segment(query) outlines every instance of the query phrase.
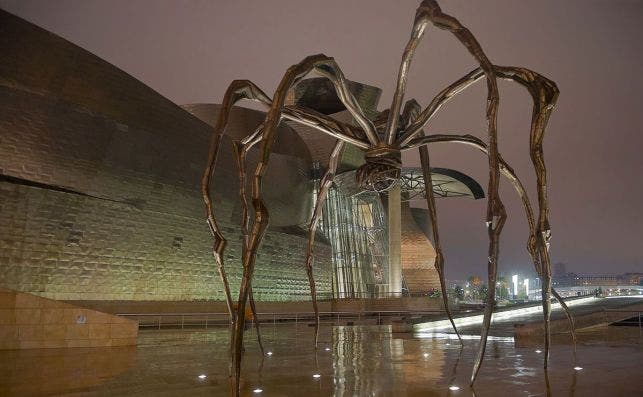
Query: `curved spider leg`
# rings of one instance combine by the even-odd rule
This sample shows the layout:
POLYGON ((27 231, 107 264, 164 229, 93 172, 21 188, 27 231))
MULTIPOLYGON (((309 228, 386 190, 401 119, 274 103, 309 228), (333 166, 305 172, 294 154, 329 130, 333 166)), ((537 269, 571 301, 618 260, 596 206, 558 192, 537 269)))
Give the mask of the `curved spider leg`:
POLYGON ((542 76, 524 68, 506 67, 496 67, 499 73, 526 87, 532 97, 534 103, 532 115, 530 137, 530 150, 531 158, 536 173, 539 211, 536 234, 536 240, 541 262, 543 285, 542 290, 542 301, 545 319, 545 352, 544 367, 547 368, 549 355, 550 337, 551 291, 551 265, 549 253, 549 241, 551 237, 551 230, 548 217, 549 211, 549 206, 547 194, 547 178, 543 147, 545 129, 555 105, 559 94, 559 90, 554 82, 542 76))
MULTIPOLYGON (((537 73, 525 68, 494 66, 497 77, 502 79, 514 81, 524 86, 530 94, 534 102, 530 134, 530 152, 537 176, 539 208, 539 216, 538 227, 530 240, 529 249, 537 271, 546 286, 543 290, 543 308, 546 352, 545 357, 545 365, 547 365, 550 340, 550 320, 551 306, 549 296, 550 291, 558 301, 565 312, 569 322, 574 348, 576 348, 576 340, 574 319, 568 307, 560 295, 556 291, 551 289, 551 265, 548 251, 549 239, 551 235, 548 218, 548 204, 546 190, 546 172, 542 148, 545 127, 555 104, 559 92, 554 82, 537 73)), ((400 138, 400 147, 405 147, 419 132, 441 106, 455 95, 479 80, 485 75, 479 67, 443 90, 433 99, 431 103, 405 131, 400 138)))
MULTIPOLYGON (((355 136, 364 139, 365 135, 360 129, 340 122, 308 109, 303 109, 296 106, 284 107, 283 118, 320 130, 332 136, 357 146, 365 148, 369 145, 355 136)), ((245 255, 248 242, 248 224, 249 218, 248 203, 246 193, 246 157, 249 150, 261 140, 263 131, 263 123, 251 134, 240 141, 233 142, 233 150, 239 171, 239 194, 242 206, 242 223, 241 227, 243 238, 243 250, 245 255)), ((263 354, 264 350, 261 338, 259 321, 251 288, 249 294, 249 300, 255 324, 259 346, 263 354)), ((314 279, 309 276, 313 298, 313 304, 316 314, 318 313, 314 290, 314 279)), ((318 328, 316 328, 315 344, 317 344, 317 338, 318 328)), ((259 100, 265 104, 271 103, 259 100)), ((233 338, 231 345, 234 345, 233 338)))
MULTIPOLYGON (((363 115, 353 96, 348 90, 338 67, 333 59, 320 54, 307 57, 299 63, 288 68, 275 92, 270 108, 263 123, 264 129, 261 141, 261 154, 254 173, 252 188, 252 202, 254 209, 254 218, 251 231, 249 236, 247 252, 243 260, 243 274, 240 287, 237 311, 237 320, 235 324, 234 351, 234 372, 235 382, 234 393, 238 396, 240 392, 241 353, 243 348, 243 334, 244 320, 243 316, 248 293, 251 287, 257 251, 265 233, 269 222, 269 214, 262 195, 262 183, 268 164, 277 126, 281 120, 287 91, 313 69, 330 78, 339 93, 340 99, 347 100, 345 105, 359 111, 363 115)), ((369 139, 377 139, 372 123, 364 117, 366 127, 370 125, 371 131, 366 128, 365 132, 369 139)))
MULTIPOLYGON (((263 131, 263 126, 261 124, 254 132, 242 141, 237 141, 233 142, 233 152, 237 163, 239 180, 239 194, 242 205, 242 224, 241 229, 243 238, 242 257, 246 255, 248 240, 248 204, 245 190, 246 182, 246 156, 249 149, 260 140, 261 134, 263 131)), ((252 314, 257 335, 257 340, 263 357, 264 349, 261 337, 260 326, 252 289, 249 292, 249 301, 252 314)))
MULTIPOLYGON (((204 171, 201 181, 201 192, 205 205, 207 222, 214 239, 212 251, 225 292, 227 306, 230 318, 231 338, 231 347, 234 343, 234 328, 236 321, 236 317, 234 312, 230 288, 225 271, 223 254, 227 243, 218 226, 215 219, 210 191, 211 180, 218 156, 220 142, 228 123, 229 114, 232 107, 235 103, 242 99, 253 99, 263 101, 269 103, 270 99, 255 85, 251 82, 247 80, 234 80, 229 86, 225 93, 221 109, 214 127, 209 147, 207 164, 204 171)), ((233 353, 231 348, 230 355, 234 357, 233 353)), ((232 372, 232 363, 230 367, 230 372, 232 372)))
MULTIPOLYGON (((537 273, 542 277, 543 267, 540 260, 540 254, 537 248, 536 237, 537 231, 533 210, 528 196, 524 186, 511 167, 499 156, 500 164, 500 170, 510 181, 521 198, 530 232, 527 244, 527 250, 531 258, 537 273)), ((467 144, 473 146, 486 154, 488 150, 487 145, 477 137, 469 135, 448 135, 440 134, 413 139, 408 146, 401 150, 407 150, 414 147, 427 145, 430 143, 447 142, 451 142, 467 144)), ((570 323, 571 333, 575 350, 576 346, 575 323, 567 305, 557 291, 552 286, 551 291, 565 312, 570 323)))
MULTIPOLYGON (((439 236, 437 210, 435 200, 432 189, 433 184, 430 168, 430 161, 428 145, 423 145, 418 148, 420 157, 425 188, 425 195, 431 221, 431 227, 434 247, 436 253, 435 264, 435 268, 438 273, 444 307, 445 311, 454 331, 457 336, 461 346, 463 346, 463 341, 456 327, 449 305, 444 268, 444 257, 439 236)), ((405 105, 402 118, 405 123, 412 122, 418 115, 421 109, 419 103, 414 99, 410 99, 405 105)))
POLYGON ((315 346, 317 348, 320 322, 319 319, 319 312, 316 297, 316 290, 313 271, 314 257, 313 253, 315 237, 318 222, 322 214, 323 206, 328 192, 332 185, 335 174, 344 146, 344 141, 338 140, 333 149, 330 156, 328 168, 322 179, 317 197, 313 214, 309 226, 309 230, 306 265, 315 316, 315 346))
MULTIPOLYGON (((442 12, 436 1, 432 0, 424 0, 417 11, 413 30, 423 30, 429 22, 439 28, 451 32, 468 50, 478 62, 486 77, 488 95, 486 114, 488 124, 487 128, 489 139, 489 152, 488 156, 489 172, 487 217, 487 230, 489 239, 488 260, 488 285, 495 285, 496 282, 500 235, 506 219, 506 212, 499 195, 499 169, 497 135, 497 115, 499 100, 499 93, 494 68, 472 33, 455 18, 442 12)), ((492 316, 495 305, 495 288, 489 288, 486 299, 479 350, 475 360, 470 383, 474 382, 483 359, 492 316)))

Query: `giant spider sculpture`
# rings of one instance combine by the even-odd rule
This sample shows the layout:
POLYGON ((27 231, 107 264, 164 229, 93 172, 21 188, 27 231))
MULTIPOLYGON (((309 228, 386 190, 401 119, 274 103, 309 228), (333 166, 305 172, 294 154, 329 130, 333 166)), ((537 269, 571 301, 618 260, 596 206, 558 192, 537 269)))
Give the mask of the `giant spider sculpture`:
MULTIPOLYGON (((288 120, 314 128, 337 139, 329 160, 328 169, 323 177, 310 224, 306 266, 316 319, 315 346, 318 338, 319 321, 313 270, 313 249, 315 232, 326 196, 332 185, 339 160, 345 144, 355 145, 364 151, 365 164, 356 171, 357 182, 364 188, 377 191, 387 190, 400 176, 402 151, 419 149, 425 186, 432 186, 428 144, 450 142, 473 146, 487 154, 489 166, 488 199, 486 222, 489 240, 488 253, 488 285, 496 285, 500 235, 507 216, 498 192, 500 174, 505 175, 521 197, 530 230, 527 248, 542 283, 542 303, 544 315, 544 368, 548 363, 550 339, 549 324, 552 292, 566 312, 574 335, 573 320, 563 300, 551 287, 551 266, 548 250, 551 233, 549 224, 546 173, 542 146, 545 129, 559 92, 554 82, 532 71, 523 68, 492 65, 471 32, 456 19, 442 12, 435 0, 424 0, 417 9, 410 38, 403 53, 392 104, 374 122, 367 118, 349 90, 343 73, 333 59, 321 54, 307 57, 287 70, 272 99, 249 80, 234 80, 226 91, 210 144, 208 162, 201 183, 208 224, 214 237, 213 253, 225 291, 231 322, 231 368, 235 383, 235 394, 239 394, 239 381, 243 346, 244 314, 248 298, 253 309, 252 282, 257 251, 269 223, 269 214, 262 197, 262 182, 268 165, 277 127, 282 120, 288 120), (225 132, 232 106, 242 99, 256 101, 269 108, 264 122, 244 139, 234 143, 235 158, 239 167, 240 190, 239 195, 243 210, 242 220, 243 246, 243 273, 235 314, 223 262, 226 241, 215 221, 210 193, 210 183, 216 162, 221 137, 225 132), (424 110, 413 98, 402 106, 410 64, 416 48, 430 24, 452 33, 468 50, 480 66, 438 93, 424 110), (497 143, 498 79, 511 80, 525 87, 532 96, 533 108, 530 135, 530 152, 537 179, 538 205, 537 220, 523 185, 510 167, 500 156, 497 143), (442 106, 453 97, 476 82, 485 79, 488 93, 486 110, 488 142, 470 135, 424 135, 423 129, 442 106), (311 72, 315 72, 331 81, 339 98, 355 120, 356 126, 345 124, 307 108, 285 105, 287 92, 311 72), (256 143, 261 143, 261 155, 253 175, 251 197, 254 213, 251 226, 246 191, 246 153, 256 143)), ((448 304, 444 274, 444 259, 439 238, 436 207, 433 195, 427 190, 426 198, 431 220, 434 247, 436 252, 435 266, 439 276, 446 314, 457 332, 448 304)), ((483 359, 495 302, 495 289, 490 287, 487 295, 480 343, 471 378, 473 384, 483 359)))

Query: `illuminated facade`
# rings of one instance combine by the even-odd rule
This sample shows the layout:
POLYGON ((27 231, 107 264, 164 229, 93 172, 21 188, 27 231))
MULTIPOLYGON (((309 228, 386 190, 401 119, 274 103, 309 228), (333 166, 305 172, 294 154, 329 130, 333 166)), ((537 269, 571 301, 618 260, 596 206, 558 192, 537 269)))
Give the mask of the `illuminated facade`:
MULTIPOLYGON (((198 186, 207 154, 207 144, 218 105, 198 103, 180 108, 119 69, 59 37, 0 10, 0 34, 11 39, 0 41, 3 58, 0 69, 0 287, 66 300, 224 300, 223 291, 210 250, 211 243, 198 186)), ((309 299, 305 266, 306 236, 316 190, 334 143, 333 139, 283 122, 278 135, 270 165, 276 172, 267 171, 266 194, 272 222, 258 256, 254 287, 255 299, 269 301, 309 299)), ((384 293, 388 282, 387 211, 380 195, 355 191, 353 171, 364 161, 359 149, 348 148, 338 169, 338 180, 327 201, 315 249, 315 277, 320 297, 370 297, 384 293)), ((263 119, 262 112, 236 107, 213 182, 213 192, 217 215, 228 241, 226 256, 227 270, 233 290, 237 288, 241 274, 240 210, 237 198, 238 186, 230 142, 255 129, 263 119)), ((402 211, 402 268, 406 291, 421 293, 437 286, 437 275, 433 266, 434 252, 422 226, 427 214, 404 203, 402 211)), ((319 96, 319 79, 304 80, 290 95, 289 101, 350 122, 334 94, 319 96)), ((362 106, 374 117, 379 96, 377 88, 351 82, 351 90, 362 106)), ((466 191, 476 184, 454 175, 452 170, 437 171, 433 179, 450 178, 455 187, 438 186, 435 193, 466 191)), ((411 176, 406 180, 408 192, 419 192, 411 176)), ((249 167, 253 167, 257 152, 249 152, 249 167)))

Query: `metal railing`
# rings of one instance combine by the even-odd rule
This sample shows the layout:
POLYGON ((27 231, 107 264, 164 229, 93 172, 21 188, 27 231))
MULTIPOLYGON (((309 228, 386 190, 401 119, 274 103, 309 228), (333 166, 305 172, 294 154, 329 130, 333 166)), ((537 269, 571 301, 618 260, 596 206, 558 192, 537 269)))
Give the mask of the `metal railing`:
MULTIPOLYGON (((170 328, 175 329, 220 327, 229 325, 229 317, 227 313, 123 313, 115 315, 138 321, 140 329, 155 329, 170 328)), ((419 311, 383 311, 369 311, 349 312, 345 311, 325 312, 320 312, 320 323, 338 325, 369 324, 376 325, 405 320, 443 314, 441 310, 419 311)), ((284 323, 293 323, 297 326, 301 323, 311 324, 314 320, 314 312, 271 312, 269 313, 257 313, 260 324, 276 325, 284 323)), ((249 325, 254 325, 252 320, 248 320, 249 325)))

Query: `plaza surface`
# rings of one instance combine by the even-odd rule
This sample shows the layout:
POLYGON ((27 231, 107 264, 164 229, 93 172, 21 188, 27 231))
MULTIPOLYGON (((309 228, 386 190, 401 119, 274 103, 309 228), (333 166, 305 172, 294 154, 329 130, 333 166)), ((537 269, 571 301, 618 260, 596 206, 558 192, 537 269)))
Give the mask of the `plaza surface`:
MULTIPOLYGON (((319 349, 313 350, 312 328, 302 324, 284 324, 263 327, 263 339, 266 355, 260 353, 253 330, 247 332, 242 374, 242 396, 495 396, 499 395, 524 396, 634 396, 643 389, 640 364, 643 360, 643 338, 638 327, 608 327, 581 334, 576 356, 565 338, 555 338, 547 378, 542 367, 543 355, 538 344, 517 348, 511 338, 490 337, 485 360, 474 389, 469 388, 468 384, 478 339, 465 339, 463 349, 454 339, 392 333, 390 326, 322 326, 319 349), (456 385, 460 390, 449 390, 456 385)), ((0 396, 31 396, 52 395, 77 396, 230 396, 228 372, 228 331, 225 327, 206 330, 160 330, 139 332, 139 347, 76 349, 47 349, 0 352, 0 396)))

